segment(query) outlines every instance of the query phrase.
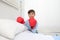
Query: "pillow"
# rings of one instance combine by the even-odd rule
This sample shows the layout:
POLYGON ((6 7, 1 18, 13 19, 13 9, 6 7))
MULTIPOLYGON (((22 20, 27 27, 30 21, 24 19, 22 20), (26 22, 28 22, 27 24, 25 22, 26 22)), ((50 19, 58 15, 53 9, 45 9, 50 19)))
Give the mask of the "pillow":
POLYGON ((18 23, 14 20, 4 19, 0 19, 0 35, 4 35, 2 36, 7 37, 10 39, 14 38, 15 34, 20 33, 27 29, 23 24, 18 23))
POLYGON ((26 31, 27 29, 27 27, 23 24, 19 23, 19 27, 18 25, 15 32, 15 36, 22 32, 26 31))

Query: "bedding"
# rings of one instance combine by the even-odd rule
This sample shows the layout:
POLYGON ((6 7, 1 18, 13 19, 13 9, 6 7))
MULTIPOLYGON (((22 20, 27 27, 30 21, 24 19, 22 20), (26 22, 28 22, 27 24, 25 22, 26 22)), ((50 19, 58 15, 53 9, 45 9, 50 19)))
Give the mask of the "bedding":
POLYGON ((37 33, 33 33, 27 30, 26 26, 25 26, 22 24, 18 23, 14 20, 2 19, 0 19, 0 40, 60 40, 60 36, 55 36, 45 35, 41 33, 35 34, 37 33))
POLYGON ((22 24, 18 23, 14 20, 4 19, 0 19, 0 36, 2 36, 9 39, 13 39, 15 36, 15 35, 24 31, 28 29, 22 24))
POLYGON ((25 31, 17 35, 16 36, 14 39, 15 40, 54 40, 54 38, 53 37, 49 35, 45 35, 41 33, 38 34, 30 32, 31 31, 25 31))
POLYGON ((0 36, 0 40, 10 40, 5 38, 1 36, 0 36))
POLYGON ((53 36, 55 40, 60 40, 60 36, 53 36))

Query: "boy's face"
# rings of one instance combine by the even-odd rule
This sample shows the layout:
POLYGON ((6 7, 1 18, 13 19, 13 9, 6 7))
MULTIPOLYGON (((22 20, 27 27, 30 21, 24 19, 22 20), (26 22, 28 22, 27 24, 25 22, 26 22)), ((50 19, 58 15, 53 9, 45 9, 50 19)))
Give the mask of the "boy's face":
POLYGON ((35 13, 34 12, 30 12, 32 13, 28 14, 29 18, 33 17, 34 19, 35 13))

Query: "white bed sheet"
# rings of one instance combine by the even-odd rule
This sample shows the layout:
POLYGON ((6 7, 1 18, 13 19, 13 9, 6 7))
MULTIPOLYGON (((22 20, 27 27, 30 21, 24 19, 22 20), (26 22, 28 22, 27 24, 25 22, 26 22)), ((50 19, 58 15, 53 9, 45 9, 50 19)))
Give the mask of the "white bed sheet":
POLYGON ((5 38, 1 36, 0 35, 0 40, 8 40, 10 39, 5 38))
POLYGON ((54 40, 54 38, 53 37, 49 35, 45 35, 40 33, 39 34, 33 33, 29 31, 25 31, 25 32, 19 34, 13 39, 16 40, 54 40))

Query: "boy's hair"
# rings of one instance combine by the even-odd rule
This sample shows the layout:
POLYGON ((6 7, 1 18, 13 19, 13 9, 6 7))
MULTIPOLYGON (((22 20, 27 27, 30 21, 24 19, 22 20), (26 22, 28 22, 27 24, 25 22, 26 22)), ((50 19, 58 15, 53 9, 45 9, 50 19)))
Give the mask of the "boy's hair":
POLYGON ((35 11, 32 9, 28 11, 28 13, 29 15, 32 11, 35 15, 35 11))

